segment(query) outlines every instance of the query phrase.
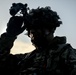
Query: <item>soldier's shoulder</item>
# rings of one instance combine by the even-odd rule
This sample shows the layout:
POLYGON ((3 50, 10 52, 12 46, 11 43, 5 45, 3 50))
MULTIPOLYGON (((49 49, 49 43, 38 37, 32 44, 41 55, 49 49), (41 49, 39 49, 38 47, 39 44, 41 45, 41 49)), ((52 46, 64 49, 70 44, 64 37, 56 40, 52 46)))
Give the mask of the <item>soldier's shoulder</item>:
POLYGON ((76 60, 76 49, 71 46, 73 45, 66 43, 68 44, 65 44, 61 50, 61 56, 65 58, 67 57, 67 56, 71 58, 74 57, 76 60))

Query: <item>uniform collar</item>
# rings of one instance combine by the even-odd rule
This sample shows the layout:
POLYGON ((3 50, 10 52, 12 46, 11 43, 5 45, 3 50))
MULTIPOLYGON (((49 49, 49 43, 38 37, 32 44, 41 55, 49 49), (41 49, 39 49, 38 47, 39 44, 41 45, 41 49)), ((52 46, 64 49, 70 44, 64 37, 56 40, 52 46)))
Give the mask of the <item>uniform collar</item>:
POLYGON ((65 36, 59 37, 61 36, 57 36, 53 38, 53 39, 47 47, 43 48, 38 48, 39 51, 43 50, 42 51, 44 50, 55 49, 53 50, 57 49, 60 44, 65 44, 66 42, 66 37, 65 36))

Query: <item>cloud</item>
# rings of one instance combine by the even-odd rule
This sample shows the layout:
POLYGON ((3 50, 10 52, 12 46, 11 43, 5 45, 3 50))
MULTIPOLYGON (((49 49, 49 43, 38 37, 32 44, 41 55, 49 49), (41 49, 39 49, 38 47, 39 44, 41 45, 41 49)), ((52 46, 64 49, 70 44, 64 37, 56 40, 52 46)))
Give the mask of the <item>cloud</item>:
POLYGON ((21 53, 22 54, 33 51, 35 48, 31 43, 26 43, 19 41, 15 41, 14 44, 13 48, 11 50, 12 55, 13 54, 17 54, 21 53))

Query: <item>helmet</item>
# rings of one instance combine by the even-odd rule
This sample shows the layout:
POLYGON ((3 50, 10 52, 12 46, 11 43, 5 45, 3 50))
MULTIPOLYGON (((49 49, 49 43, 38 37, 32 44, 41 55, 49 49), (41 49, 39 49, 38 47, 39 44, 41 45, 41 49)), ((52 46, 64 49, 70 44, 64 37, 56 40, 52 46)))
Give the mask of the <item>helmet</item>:
POLYGON ((35 9, 31 9, 29 12, 29 15, 31 19, 30 21, 30 25, 29 23, 26 27, 27 30, 41 28, 39 29, 45 28, 49 28, 50 29, 55 28, 60 26, 61 23, 62 25, 62 21, 58 20, 60 19, 59 15, 56 14, 58 13, 52 10, 51 9, 49 6, 47 7, 40 7, 42 8, 39 7, 35 9))

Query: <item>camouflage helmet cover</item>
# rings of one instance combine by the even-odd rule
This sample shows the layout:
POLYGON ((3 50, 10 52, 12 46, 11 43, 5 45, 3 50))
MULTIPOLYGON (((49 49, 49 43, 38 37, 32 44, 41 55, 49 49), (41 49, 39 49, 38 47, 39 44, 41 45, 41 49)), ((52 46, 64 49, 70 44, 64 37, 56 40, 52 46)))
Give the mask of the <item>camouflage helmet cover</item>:
POLYGON ((51 28, 49 29, 54 28, 61 26, 59 25, 62 24, 62 20, 61 22, 60 19, 59 15, 56 14, 58 13, 52 10, 51 9, 49 6, 47 7, 43 7, 45 8, 41 7, 42 8, 39 7, 36 9, 31 9, 29 12, 29 14, 31 18, 30 24, 26 26, 27 31, 28 30, 32 28, 36 28, 34 29, 39 28, 44 28, 42 27, 47 28, 51 28))

